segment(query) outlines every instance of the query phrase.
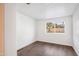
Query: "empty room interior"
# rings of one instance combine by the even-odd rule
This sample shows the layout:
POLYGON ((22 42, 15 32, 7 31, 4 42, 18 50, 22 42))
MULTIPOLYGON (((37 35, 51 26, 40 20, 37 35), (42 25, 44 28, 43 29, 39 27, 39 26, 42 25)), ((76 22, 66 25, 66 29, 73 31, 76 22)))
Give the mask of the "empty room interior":
POLYGON ((79 3, 17 3, 11 4, 5 3, 7 4, 0 4, 0 14, 1 12, 0 17, 0 55, 7 56, 79 56, 79 3))

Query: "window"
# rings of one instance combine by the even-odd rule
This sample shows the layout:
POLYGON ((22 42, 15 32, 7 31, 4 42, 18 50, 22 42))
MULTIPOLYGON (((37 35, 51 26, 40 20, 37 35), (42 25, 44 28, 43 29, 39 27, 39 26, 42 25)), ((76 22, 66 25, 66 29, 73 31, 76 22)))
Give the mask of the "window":
POLYGON ((64 21, 63 21, 60 19, 57 19, 53 20, 49 22, 46 23, 46 29, 47 33, 64 33, 64 21))

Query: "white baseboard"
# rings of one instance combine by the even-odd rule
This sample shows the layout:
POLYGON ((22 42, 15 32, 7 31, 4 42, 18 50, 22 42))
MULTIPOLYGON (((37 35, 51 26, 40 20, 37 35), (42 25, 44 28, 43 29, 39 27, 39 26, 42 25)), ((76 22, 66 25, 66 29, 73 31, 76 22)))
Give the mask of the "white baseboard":
POLYGON ((38 40, 36 41, 46 42, 55 44, 64 45, 73 47, 73 46, 68 44, 64 44, 56 42, 53 42, 45 40, 38 40))
POLYGON ((17 48, 17 50, 21 49, 26 46, 27 46, 37 41, 34 40, 32 41, 30 41, 30 42, 26 44, 21 46, 22 47, 17 48))
POLYGON ((73 48, 79 57, 79 51, 75 48, 77 47, 73 47, 73 48))

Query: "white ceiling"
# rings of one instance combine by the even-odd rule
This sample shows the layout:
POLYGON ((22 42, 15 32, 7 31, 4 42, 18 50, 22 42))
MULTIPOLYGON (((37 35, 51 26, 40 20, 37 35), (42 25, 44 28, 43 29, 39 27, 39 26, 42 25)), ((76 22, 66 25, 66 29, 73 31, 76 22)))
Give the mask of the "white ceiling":
POLYGON ((28 5, 26 4, 16 4, 17 6, 17 10, 33 18, 38 19, 45 19, 59 17, 72 15, 76 8, 78 4, 76 3, 32 3, 28 5))

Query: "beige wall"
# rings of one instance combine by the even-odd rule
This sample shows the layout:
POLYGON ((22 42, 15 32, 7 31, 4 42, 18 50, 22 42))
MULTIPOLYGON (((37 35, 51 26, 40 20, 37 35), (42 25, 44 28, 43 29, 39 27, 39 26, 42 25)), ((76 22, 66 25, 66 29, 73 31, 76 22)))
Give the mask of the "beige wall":
POLYGON ((17 49, 20 49, 34 42, 35 42, 35 19, 32 18, 26 15, 25 15, 22 13, 18 11, 16 13, 16 43, 17 49))
MULTIPOLYGON (((79 55, 79 7, 77 7, 73 15, 73 41, 74 45, 73 46, 78 55, 79 55)), ((79 6, 79 5, 78 4, 78 6, 79 6)))
POLYGON ((3 49, 4 51, 3 46, 3 13, 4 15, 3 11, 4 13, 4 8, 3 4, 0 4, 0 55, 3 55, 3 49))
POLYGON ((67 16, 63 17, 60 17, 46 20, 38 20, 37 22, 37 26, 36 24, 37 29, 36 32, 37 30, 36 35, 36 39, 39 41, 41 41, 53 43, 64 45, 72 46, 73 42, 72 44, 72 32, 71 28, 72 30, 71 21, 71 16, 67 16), (49 22, 53 22, 53 19, 57 19, 61 20, 59 19, 64 20, 65 26, 64 30, 66 31, 63 33, 47 33, 46 30, 46 23, 49 22))
POLYGON ((5 5, 5 17, 4 22, 5 20, 4 25, 5 26, 4 29, 5 27, 4 32, 5 30, 4 34, 5 38, 4 37, 5 47, 5 55, 8 56, 16 56, 17 55, 16 44, 16 4, 15 3, 11 4, 7 3, 5 5))

